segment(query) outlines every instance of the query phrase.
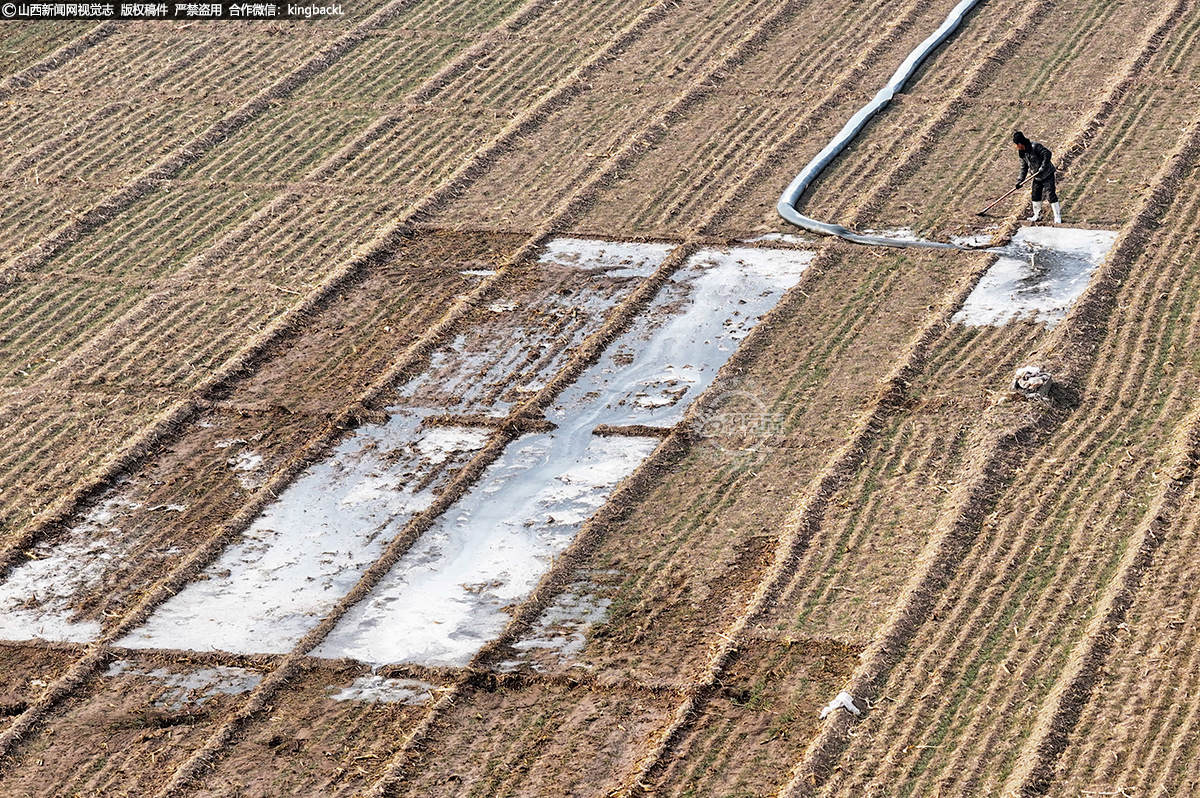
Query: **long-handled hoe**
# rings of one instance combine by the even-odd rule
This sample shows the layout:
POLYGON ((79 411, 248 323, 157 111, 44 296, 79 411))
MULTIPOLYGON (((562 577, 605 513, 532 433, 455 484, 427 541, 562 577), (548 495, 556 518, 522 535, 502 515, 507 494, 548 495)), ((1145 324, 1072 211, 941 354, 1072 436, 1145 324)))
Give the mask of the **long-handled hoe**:
MULTIPOLYGON (((1016 187, 994 201, 978 213, 979 216, 985 216, 989 210, 997 204, 1011 196, 1017 191, 1024 186, 1026 181, 1022 180, 1016 187)), ((1034 174, 1025 180, 1031 180, 1036 178, 1038 174, 1034 174)))

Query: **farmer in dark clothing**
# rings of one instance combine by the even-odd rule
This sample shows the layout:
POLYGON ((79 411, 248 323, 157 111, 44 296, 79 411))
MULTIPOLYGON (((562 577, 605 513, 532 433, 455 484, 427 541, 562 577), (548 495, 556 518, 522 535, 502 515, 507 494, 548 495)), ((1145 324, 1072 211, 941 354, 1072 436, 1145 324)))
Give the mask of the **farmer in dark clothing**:
POLYGON ((1051 151, 1042 144, 1032 142, 1020 131, 1014 131, 1013 140, 1021 162, 1020 176, 1016 184, 1018 188, 1029 173, 1033 174, 1032 197, 1033 210, 1029 221, 1039 221, 1044 195, 1048 201, 1053 211, 1055 223, 1061 223, 1061 211, 1055 184, 1055 176, 1056 168, 1053 163, 1051 151))

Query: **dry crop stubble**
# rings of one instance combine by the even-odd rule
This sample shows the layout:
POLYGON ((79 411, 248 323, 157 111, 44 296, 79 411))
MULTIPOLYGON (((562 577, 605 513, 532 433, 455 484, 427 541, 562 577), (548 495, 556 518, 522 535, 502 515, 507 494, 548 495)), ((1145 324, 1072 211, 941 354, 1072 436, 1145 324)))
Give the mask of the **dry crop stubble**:
POLYGON ((861 469, 832 501, 824 523, 771 617, 781 628, 864 642, 875 635, 910 575, 909 565, 923 549, 929 531, 943 512, 959 479, 969 436, 988 406, 1007 397, 1001 389, 992 393, 980 386, 1003 386, 1014 366, 1030 350, 1042 331, 1040 325, 1018 323, 972 336, 955 324, 931 350, 927 370, 910 386, 908 402, 886 422, 861 469))
MULTIPOLYGON (((84 673, 88 672, 89 668, 88 662, 82 662, 76 669, 76 673, 80 674, 81 677, 84 673)), ((70 689, 70 685, 65 684, 61 687, 65 689, 70 689)), ((72 676, 71 682, 73 683, 75 679, 72 676)), ((218 738, 218 745, 220 745, 220 738, 218 738)), ((26 722, 25 726, 28 726, 28 722, 26 722)))
POLYGON ((1121 789, 1155 795, 1184 794, 1196 785, 1194 757, 1198 710, 1195 698, 1196 648, 1193 643, 1199 604, 1194 600, 1195 558, 1188 553, 1195 546, 1196 522, 1195 494, 1191 489, 1180 512, 1180 523, 1166 534, 1156 557, 1162 561, 1147 576, 1147 581, 1113 635, 1111 661, 1098 672, 1095 698, 1085 708, 1078 731, 1062 755, 1063 763, 1050 790, 1100 791, 1121 789), (1161 762, 1161 768, 1146 769, 1142 762, 1161 762))
MULTIPOLYGON (((978 15, 981 31, 966 37, 963 47, 987 48, 988 55, 975 60, 980 65, 955 100, 963 105, 925 141, 924 168, 897 178, 893 191, 884 195, 890 203, 873 211, 880 219, 900 219, 913 207, 920 213, 914 225, 923 230, 933 217, 946 211, 928 205, 929 194, 945 184, 951 194, 944 200, 955 221, 951 232, 977 228, 979 220, 968 218, 965 211, 984 206, 997 186, 1010 186, 1015 164, 997 153, 1009 145, 1007 132, 1015 127, 1033 131, 1052 145, 1062 174, 1064 204, 1070 224, 1119 226, 1123 219, 1121 208, 1127 202, 1131 168, 1124 160, 1156 146, 1174 146, 1156 139, 1165 130, 1156 120, 1161 113, 1178 113, 1180 106, 1151 113, 1138 128, 1149 138, 1132 148, 1111 143, 1097 151, 1090 149, 1102 129, 1125 124, 1112 118, 1114 114, 1145 113, 1145 101, 1153 103, 1154 97, 1125 98, 1159 69, 1154 65, 1168 34, 1178 24, 1187 3, 1182 1, 1161 9, 1143 9, 1134 15, 1121 17, 1121 25, 1133 26, 1137 34, 1122 38, 1120 51, 1101 45, 1080 52, 1105 54, 1078 65, 1079 53, 1047 60, 1037 53, 1056 49, 1057 43, 1028 38, 1035 32, 1044 39, 1046 29, 1057 29, 1062 48, 1079 46, 1055 26, 1038 26, 1038 21, 1060 16, 1071 21, 1093 20, 1097 15, 1040 5, 1027 7, 1035 11, 1020 28, 1010 29, 1001 16, 978 15), (1087 107, 1075 104, 1034 108, 1028 98, 1041 96, 1031 72, 1046 62, 1054 81, 1077 81, 1089 89, 1070 94, 1093 100, 1087 107)), ((899 106, 940 102, 944 95, 932 88, 949 70, 938 70, 927 80, 918 81, 900 100, 899 106)), ((1092 39, 1107 40, 1109 27, 1092 24, 1089 33, 1092 39)), ((1009 236, 1013 230, 1001 220, 997 237, 1009 236)), ((1026 197, 1016 196, 1008 207, 1025 207, 1026 197)), ((908 125, 895 126, 901 136, 908 125)))
POLYGON ((118 26, 108 22, 96 24, 92 23, 60 22, 27 27, 23 26, 11 26, 6 29, 0 45, 3 57, 0 61, 0 72, 6 76, 0 86, 0 99, 15 88, 36 80, 39 75, 55 67, 58 62, 72 57, 72 52, 94 45, 115 32, 118 26))
MULTIPOLYGON (((1117 374, 1121 375, 1121 380, 1127 385, 1139 386, 1144 385, 1147 372, 1140 369, 1140 363, 1139 367, 1131 371, 1127 368, 1120 370, 1117 374)), ((1091 456, 1102 462, 1120 460, 1120 447, 1118 446, 1091 456)), ((1111 329, 1130 331, 1135 331, 1141 327, 1140 323, 1130 325, 1126 324, 1109 325, 1111 329)), ((953 768, 945 764, 938 764, 930 768, 930 772, 937 773, 949 773, 953 768)), ((1134 399, 1120 404, 1124 407, 1132 406, 1137 407, 1143 405, 1141 401, 1134 399)), ((1042 628, 1053 627, 1053 624, 1035 621, 1032 628, 1042 628)), ((1126 411, 1126 415, 1115 417, 1122 430, 1124 427, 1124 421, 1129 419, 1126 411)), ((1152 415, 1155 411, 1156 402, 1151 401, 1148 409, 1152 415)), ((1124 358, 1117 358, 1114 362, 1121 362, 1128 366, 1131 362, 1124 358)), ((1074 360, 1077 367, 1082 366, 1083 357, 1079 357, 1074 360)), ((1112 395, 1109 391, 1099 390, 1097 396, 1112 395)), ((1145 296, 1146 292, 1134 290, 1132 295, 1139 296, 1145 296)), ((1023 536, 1028 536, 1028 529, 1023 527, 1019 533, 1023 536)), ((937 644, 930 644, 929 649, 938 650, 937 644)), ((1151 316, 1161 319, 1161 314, 1150 313, 1151 316)), ((1139 336, 1135 334, 1128 336, 1132 339, 1138 340, 1139 336)), ((1095 411, 1091 411, 1089 415, 1094 418, 1098 415, 1095 411)), ((863 761, 872 761, 875 757, 866 757, 863 761)), ((1138 313, 1139 322, 1145 317, 1138 313)), ((1069 330, 1069 326, 1064 326, 1063 330, 1069 330)), ((926 759, 930 758, 930 755, 926 754, 926 759)), ((1078 589, 1071 592, 1079 593, 1078 589)), ((977 602, 981 607, 983 602, 977 602)), ((1094 491, 1088 490, 1089 495, 1094 491)), ((1096 501, 1104 501, 1102 498, 1096 501)), ((1061 663, 1061 654, 1059 660, 1061 663)), ((1008 750, 1003 748, 1000 750, 1008 750)))
MULTIPOLYGON (((535 776, 527 776, 530 780, 526 783, 521 780, 525 777, 521 775, 520 768, 516 770, 510 770, 510 772, 501 774, 496 778, 500 779, 495 783, 501 786, 510 786, 516 790, 524 784, 534 785, 551 784, 552 781, 548 780, 546 774, 554 772, 554 768, 558 767, 558 764, 563 764, 563 770, 572 768, 570 762, 575 761, 577 756, 574 751, 562 753, 562 760, 557 764, 547 764, 548 760, 545 758, 541 762, 535 776)), ((517 745, 517 748, 521 748, 520 754, 517 754, 517 749, 512 749, 512 756, 505 755, 508 759, 497 755, 495 764, 501 762, 515 763, 520 764, 534 762, 531 757, 536 753, 535 748, 540 744, 545 742, 545 738, 543 738, 534 733, 530 733, 524 740, 523 747, 517 745)), ((224 774, 238 772, 241 766, 234 766, 235 757, 240 763, 245 763, 249 764, 253 762, 253 746, 247 745, 245 749, 239 749, 234 752, 234 756, 229 756, 230 769, 222 769, 220 773, 224 774)), ((618 759, 619 764, 610 768, 611 773, 614 769, 617 772, 628 772, 630 762, 624 758, 619 758, 629 756, 629 751, 635 751, 637 743, 629 745, 629 738, 625 738, 621 743, 626 746, 623 753, 618 759)), ((896 288, 894 283, 890 283, 880 287, 887 292, 894 292, 896 288)), ((572 701, 576 700, 577 695, 571 694, 564 701, 565 706, 571 706, 572 701)), ((293 744, 284 739, 283 742, 275 746, 273 750, 282 748, 293 744)), ((853 396, 853 391, 848 391, 838 397, 841 401, 845 401, 846 396, 853 396)), ((709 185, 703 180, 709 180, 702 175, 696 179, 701 180, 695 185, 709 185)), ((754 509, 749 505, 745 505, 749 508, 744 511, 746 516, 752 516, 754 509)), ((492 735, 492 739, 503 739, 503 730, 492 735)), ((830 405, 833 409, 829 411, 831 412, 839 408, 834 407, 836 403, 833 397, 830 397, 830 405)), ((487 697, 495 694, 490 690, 481 691, 482 696, 487 697)), ((695 726, 695 731, 700 732, 707 731, 708 727, 695 726)), ((667 709, 663 708, 654 710, 660 715, 666 714, 667 709)), ((488 767, 488 763, 480 763, 478 768, 485 771, 488 767)), ((463 725, 469 722, 469 715, 464 714, 462 718, 463 725)), ((592 782, 599 782, 605 775, 600 773, 592 782)), ((967 355, 971 359, 984 355, 972 353, 967 355)), ((734 568, 743 568, 750 563, 742 563, 744 564, 734 565, 734 568)), ((280 695, 287 696, 289 691, 281 688, 280 695)), ((412 767, 424 767, 424 763, 413 761, 417 763, 412 767)), ((294 754, 304 754, 304 750, 301 745, 301 750, 296 750, 294 754)), ((250 724, 250 729, 257 733, 258 727, 250 724)), ((273 733, 271 737, 265 738, 268 745, 271 739, 275 738, 273 733)), ((588 737, 587 734, 581 734, 581 737, 585 737, 590 740, 593 737, 588 737)), ((683 779, 690 778, 690 776, 678 776, 678 778, 683 779)), ((601 713, 601 719, 608 715, 608 713, 601 713)), ((863 335, 863 331, 856 330, 858 335, 863 335)), ((715 736, 720 736, 720 732, 714 732, 715 736)), ((703 757, 697 756, 698 760, 703 761, 703 757)), ((811 283, 805 283, 805 286, 811 287, 811 283)), ((798 421, 798 424, 807 424, 803 421, 798 421)), ((669 558, 665 561, 669 563, 673 561, 669 558)), ((697 745, 697 751, 703 746, 697 745)), ((735 665, 741 660, 734 660, 735 665)), ((840 378, 836 384, 841 385, 840 378)), ((738 488, 730 488, 730 490, 738 490, 738 488)), ((749 143, 745 146, 754 146, 749 143)), ((618 229, 613 227, 607 229, 618 229)), ((575 783, 582 784, 582 781, 575 783)), ((986 341, 984 337, 981 341, 986 341)), ((738 698, 738 696, 733 696, 733 698, 738 698)), ((439 736, 434 736, 435 740, 439 736)), ((298 764, 298 768, 303 767, 298 764)), ((673 780, 676 776, 671 776, 673 780)), ((271 749, 270 744, 267 748, 271 749)), ((551 756, 557 756, 552 753, 551 756)), ((233 775, 228 777, 232 779, 233 775)), ((517 701, 521 701, 519 697, 517 701)), ((375 773, 379 773, 378 769, 375 773)), ((732 561, 737 563, 737 560, 732 561)))
MULTIPOLYGON (((216 522, 231 529, 240 529, 254 517, 263 504, 272 497, 271 485, 267 484, 261 498, 247 505, 244 499, 227 507, 214 508, 205 521, 194 523, 194 529, 207 529, 216 522), (231 510, 238 510, 243 516, 241 520, 228 517, 231 510)), ((196 430, 203 439, 207 429, 208 444, 203 440, 197 441, 195 445, 198 452, 202 453, 214 451, 211 442, 212 436, 238 435, 238 431, 229 429, 225 423, 212 428, 202 424, 196 430)), ((196 491, 203 493, 205 499, 211 500, 215 497, 202 482, 185 483, 177 487, 192 492, 184 497, 172 492, 166 497, 173 500, 180 499, 194 500, 196 491)), ((161 466, 165 471, 178 479, 182 472, 178 467, 181 462, 194 465, 194 458, 188 458, 182 453, 166 456, 161 466)), ((203 565, 204 559, 199 558, 181 568, 176 568, 172 576, 178 586, 178 579, 186 579, 189 573, 195 573, 197 569, 203 565)), ((279 428, 278 419, 272 420, 263 418, 257 419, 251 418, 246 420, 251 428, 244 435, 249 438, 255 437, 252 433, 254 428, 269 422, 272 428, 279 428)), ((304 423, 305 419, 298 417, 295 422, 299 425, 300 434, 294 441, 298 443, 307 443, 311 435, 307 430, 308 425, 304 423)), ((383 378, 383 384, 389 386, 395 382, 395 375, 383 378)), ((148 601, 151 607, 157 602, 152 596, 147 596, 143 601, 148 601)), ((268 442, 260 438, 254 445, 262 448, 268 442)), ((131 611, 135 617, 139 614, 132 609, 127 609, 124 616, 127 620, 131 611)), ((444 251, 446 247, 444 242, 432 248, 436 251, 440 249, 444 251)), ((474 245, 468 249, 473 254, 478 254, 478 248, 474 245)), ((202 472, 196 475, 200 481, 206 478, 202 472)), ((227 469, 222 469, 219 462, 217 471, 228 473, 227 469)), ((286 484, 287 478, 286 473, 279 484, 286 484)), ((219 713, 212 718, 215 723, 220 717, 219 713)), ((181 442, 186 444, 189 438, 185 436, 181 442)), ((409 332, 415 337, 417 330, 413 330, 409 332)), ((319 446, 324 446, 318 438, 316 442, 319 446)), ((335 303, 334 307, 335 313, 339 308, 335 303)), ((309 452, 308 456, 314 457, 317 455, 309 452)), ((346 319, 353 325, 354 320, 346 319)), ((196 438, 195 431, 190 437, 196 438)), ((152 479, 152 474, 146 476, 152 479)), ((321 335, 319 329, 316 334, 321 335)), ((301 454, 305 453, 301 447, 301 454)), ((263 449, 264 455, 268 451, 263 449)), ((292 449, 296 448, 293 442, 292 449)), ((222 453, 221 457, 228 456, 222 453)), ((273 489, 278 490, 277 486, 273 489)))
MULTIPOLYGON (((218 385, 230 375, 238 373, 243 363, 254 358, 256 350, 268 344, 280 334, 288 331, 295 320, 303 316, 306 308, 318 302, 357 268, 362 258, 355 252, 355 258, 344 264, 313 291, 306 300, 293 307, 273 322, 266 332, 258 336, 259 343, 243 350, 204 381, 207 385, 218 385)), ((302 64, 299 70, 278 81, 216 127, 222 130, 239 128, 268 106, 266 102, 270 97, 284 96, 298 85, 315 70, 344 54, 357 41, 353 35, 343 37, 320 58, 302 64)), ((207 265, 205 258, 218 256, 231 245, 236 245, 244 239, 246 232, 257 229, 264 214, 260 212, 223 239, 217 245, 188 264, 192 268, 207 265)), ((190 411, 191 404, 187 401, 177 405, 163 421, 158 433, 150 432, 151 437, 168 429, 190 411)), ((214 143, 211 130, 184 150, 181 157, 185 159, 194 157, 214 143)), ((119 208, 127 194, 132 197, 149 187, 143 180, 126 187, 109 201, 109 205, 119 208)), ((435 204, 456 185, 453 177, 442 183, 432 195, 426 195, 425 202, 435 204)), ((375 238, 376 248, 387 248, 402 223, 396 223, 375 238)), ((52 251, 62 244, 64 234, 69 239, 73 232, 69 230, 35 252, 52 251)), ((164 163, 157 171, 173 170, 182 164, 178 158, 164 163)), ((266 216, 274 213, 277 207, 285 207, 290 198, 284 197, 281 205, 274 203, 265 209, 266 216)), ((77 498, 89 495, 89 488, 68 492, 77 498)), ((524 123, 520 122, 507 130, 509 136, 524 123)), ((85 484, 94 485, 97 478, 94 474, 85 484)), ((332 163, 337 163, 342 155, 335 152, 332 163)), ((398 3, 389 7, 393 12, 403 6, 398 3)), ((369 22, 358 33, 370 28, 373 23, 369 22)), ((87 229, 86 225, 73 231, 78 233, 87 229)), ((420 208, 411 211, 412 215, 420 214, 420 208)), ((123 462, 128 458, 118 457, 116 462, 123 462)), ((123 318, 118 324, 127 323, 123 318)))
MULTIPOLYGON (((235 725, 226 724, 221 730, 217 732, 205 749, 193 756, 181 771, 177 773, 175 781, 167 786, 168 791, 176 789, 176 785, 186 784, 194 773, 205 767, 207 763, 226 742, 235 725)), ((681 250, 677 255, 676 266, 686 254, 687 250, 681 250)), ((286 678, 287 667, 285 667, 275 673, 282 678, 286 678)), ((659 273, 669 275, 671 269, 667 269, 659 273)), ((552 389, 542 392, 548 395, 553 395, 552 389)), ((597 340, 605 341, 605 335, 601 334, 597 340)), ((251 703, 262 702, 260 698, 253 699, 251 703)), ((532 254, 532 248, 526 248, 527 253, 532 254)), ((630 307, 637 307, 638 303, 634 302, 630 307)), ((653 294, 652 289, 649 294, 642 292, 645 296, 653 294)), ((661 283, 661 275, 656 281, 661 283)), ((535 237, 535 242, 541 237, 535 237)))

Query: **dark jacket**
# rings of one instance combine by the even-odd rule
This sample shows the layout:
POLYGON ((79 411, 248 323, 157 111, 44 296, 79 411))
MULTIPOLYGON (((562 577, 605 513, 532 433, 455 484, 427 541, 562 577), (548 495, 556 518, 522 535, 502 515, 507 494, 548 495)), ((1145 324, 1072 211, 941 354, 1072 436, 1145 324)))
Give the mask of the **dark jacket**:
POLYGON ((1028 174, 1032 174, 1039 180, 1044 180, 1055 173, 1056 168, 1052 162, 1052 152, 1042 144, 1035 142, 1019 152, 1021 167, 1018 183, 1022 182, 1028 174))

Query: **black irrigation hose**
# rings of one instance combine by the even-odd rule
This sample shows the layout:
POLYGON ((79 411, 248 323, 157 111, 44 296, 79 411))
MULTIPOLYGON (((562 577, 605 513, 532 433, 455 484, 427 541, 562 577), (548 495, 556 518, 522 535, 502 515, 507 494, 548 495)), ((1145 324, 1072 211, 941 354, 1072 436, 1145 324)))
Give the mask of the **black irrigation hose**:
POLYGON ((801 228, 824 235, 833 235, 859 244, 898 247, 920 247, 977 251, 977 248, 949 243, 898 239, 860 234, 841 225, 822 222, 799 213, 795 207, 801 195, 833 159, 837 157, 862 130, 878 111, 885 107, 931 52, 951 36, 963 19, 981 0, 962 0, 937 30, 910 54, 872 101, 857 112, 834 138, 800 173, 785 190, 777 204, 777 211, 783 219, 801 228))

